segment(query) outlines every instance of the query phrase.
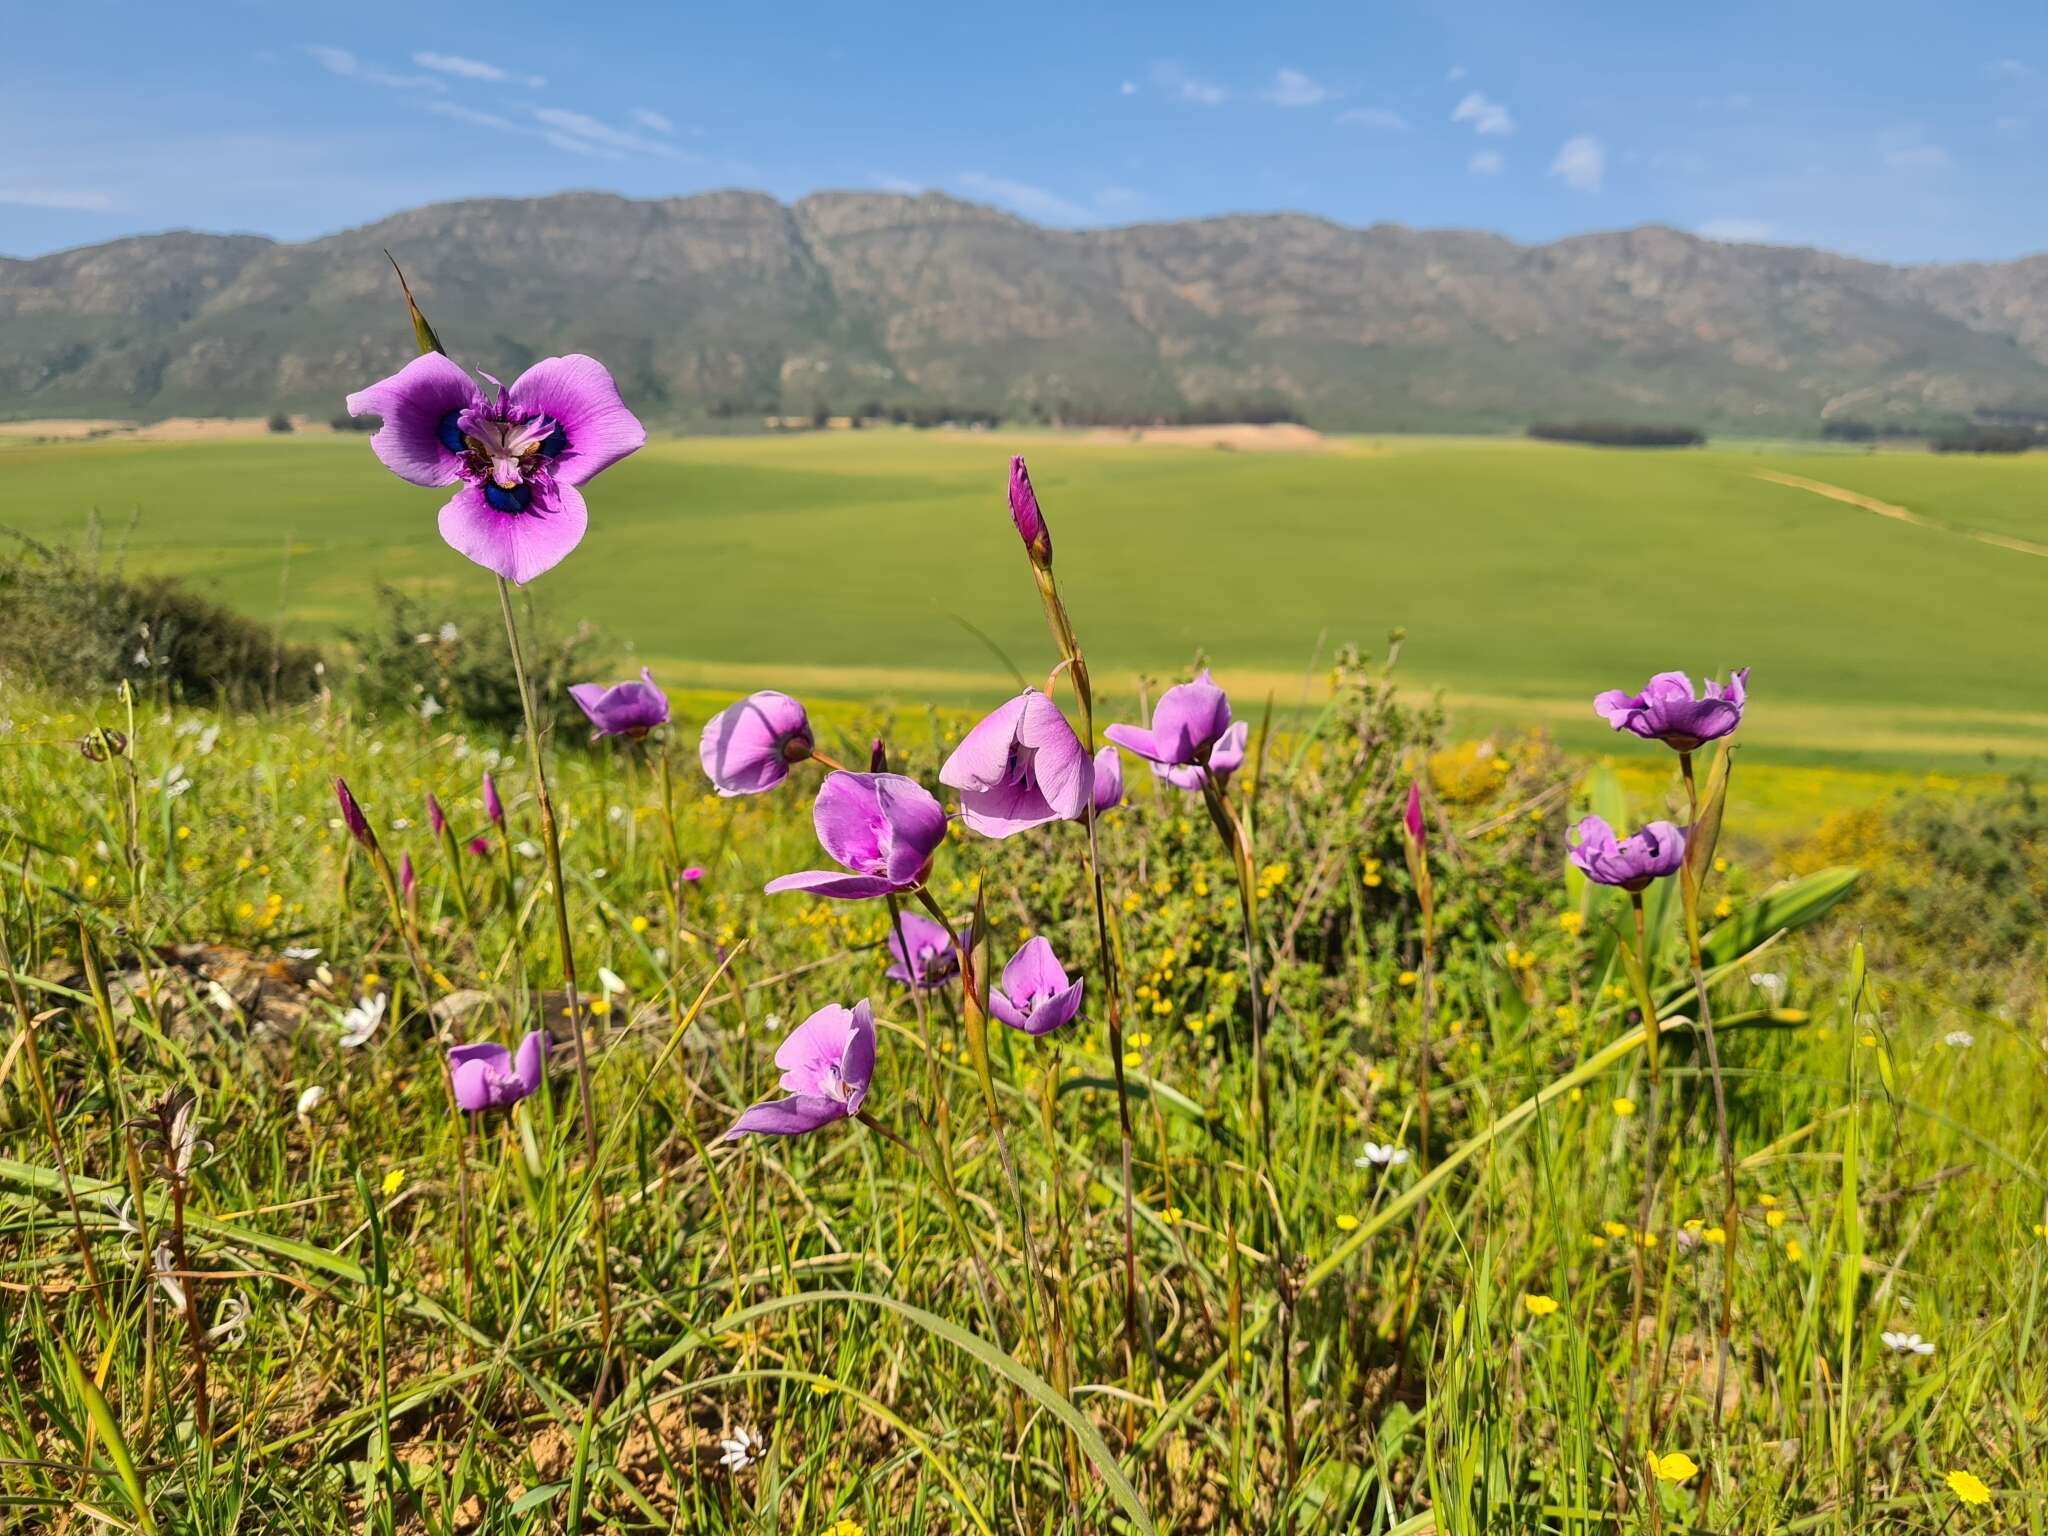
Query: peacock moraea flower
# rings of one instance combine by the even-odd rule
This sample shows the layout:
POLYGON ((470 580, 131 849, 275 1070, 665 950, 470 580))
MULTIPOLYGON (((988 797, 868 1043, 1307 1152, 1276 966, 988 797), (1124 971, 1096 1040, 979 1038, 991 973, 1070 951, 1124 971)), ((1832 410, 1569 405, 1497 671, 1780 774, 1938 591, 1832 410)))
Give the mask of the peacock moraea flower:
POLYGON ((1583 819, 1576 828, 1576 840, 1568 849, 1568 860, 1594 882, 1636 892, 1644 890, 1653 880, 1676 872, 1683 862, 1686 832, 1665 820, 1650 823, 1628 838, 1618 839, 1612 827, 1602 818, 1594 814, 1583 819))
POLYGON ((784 1040, 773 1059, 782 1072, 779 1086, 787 1097, 760 1101, 743 1112, 724 1136, 728 1141, 747 1134, 800 1135, 858 1114, 867 1096, 875 1064, 876 1033, 869 1002, 864 999, 851 1008, 831 1004, 813 1013, 784 1040))
POLYGON ((762 793, 785 780, 792 765, 810 757, 816 744, 804 705, 788 695, 770 690, 753 694, 729 706, 705 724, 699 743, 700 763, 721 797, 762 793))
POLYGON ((354 840, 367 848, 375 846, 375 837, 357 801, 343 777, 337 776, 334 781, 334 787, 344 826, 354 840))
POLYGON ((1000 987, 990 987, 989 1010, 1006 1025, 1032 1035, 1045 1035, 1069 1023, 1077 1016, 1083 999, 1084 980, 1069 978, 1046 938, 1036 936, 1026 942, 1005 966, 1000 987))
POLYGON ((1155 708, 1150 728, 1112 723, 1105 732, 1109 740, 1152 763, 1155 775, 1185 790, 1199 790, 1206 776, 1224 783, 1243 763, 1248 740, 1248 724, 1232 723, 1229 699, 1205 668, 1193 681, 1167 689, 1155 708))
POLYGON ((941 986, 958 971, 958 949, 971 946, 971 930, 963 930, 956 936, 938 922, 916 913, 904 912, 891 926, 885 945, 891 961, 884 974, 922 991, 941 986))
POLYGON ((1120 755, 1115 747, 1106 745, 1096 753, 1093 765, 1094 784, 1093 788, 1094 806, 1098 815, 1117 808, 1123 801, 1124 786, 1120 755))
POLYGON ((766 892, 807 891, 826 897, 865 899, 914 890, 928 873, 932 856, 945 839, 948 820, 939 802, 915 780, 896 774, 841 771, 828 774, 814 804, 814 824, 821 846, 846 871, 813 870, 783 876, 767 883, 766 892))
POLYGON ((1691 679, 1683 672, 1664 672, 1653 677, 1639 695, 1631 695, 1619 690, 1603 691, 1594 701, 1595 710, 1617 731, 1627 731, 1644 739, 1661 741, 1680 752, 1691 752, 1706 742, 1730 735, 1740 723, 1746 702, 1748 667, 1734 671, 1725 687, 1715 679, 1704 680, 1701 696, 1696 697, 1691 679))
POLYGON ((524 1036, 515 1055, 502 1044, 484 1043, 455 1046, 447 1052, 455 1099, 462 1110, 473 1112, 509 1106, 535 1093, 543 1079, 547 1046, 546 1032, 537 1030, 524 1036))
POLYGON ((970 830, 999 839, 1054 821, 1084 817, 1093 788, 1093 764, 1080 740, 1052 700, 1034 689, 1027 689, 979 722, 939 769, 940 782, 961 791, 963 819, 970 830))
POLYGON ((402 479, 425 487, 461 486, 439 515, 439 531, 451 548, 508 580, 524 583, 555 566, 578 545, 587 527, 587 511, 579 486, 643 446, 646 432, 622 400, 610 373, 592 357, 573 355, 542 359, 507 387, 484 375, 498 390, 493 400, 462 367, 440 353, 425 353, 392 376, 346 398, 349 414, 382 418, 371 445, 380 460, 402 479))
POLYGON ((1023 455, 1012 457, 1009 491, 1009 500, 1014 524, 1035 566, 1050 568, 1052 561, 1052 543, 1049 530, 1030 479, 1023 455))
POLYGON ((595 684, 580 684, 569 687, 568 693, 587 716, 598 736, 627 735, 638 738, 670 720, 669 698, 655 682, 650 669, 643 667, 640 679, 622 682, 608 688, 595 684))

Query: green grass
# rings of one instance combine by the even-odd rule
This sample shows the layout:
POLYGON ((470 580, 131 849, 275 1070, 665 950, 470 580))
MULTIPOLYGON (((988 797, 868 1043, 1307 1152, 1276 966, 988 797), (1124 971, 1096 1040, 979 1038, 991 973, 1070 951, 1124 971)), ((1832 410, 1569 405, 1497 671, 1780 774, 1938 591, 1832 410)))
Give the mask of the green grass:
MULTIPOLYGON (((1535 720, 1578 747, 1602 740, 1585 700, 1665 666, 1755 668, 1750 752, 1771 759, 1896 765, 2039 762, 2048 751, 2048 674, 2015 662, 2035 652, 2046 561, 1958 536, 1970 528, 2048 542, 2048 460, 1821 453, 1799 445, 1741 444, 1689 453, 1626 453, 1480 439, 1351 439, 1325 454, 1275 455, 1104 445, 1071 438, 874 432, 658 442, 593 487, 591 532, 577 557, 534 588, 557 619, 592 618, 674 680, 719 688, 763 685, 910 701, 990 699, 1011 684, 1004 660, 1036 655, 1041 631, 1002 505, 1004 453, 1027 447, 1055 532, 1063 580, 1105 678, 1172 677, 1201 648, 1240 694, 1292 702, 1342 642, 1378 649, 1391 628, 1406 629, 1401 676, 1412 690, 1442 689, 1470 732, 1535 720), (1903 504, 1944 526, 1922 529, 1755 477, 1760 468, 1796 474, 1903 504)), ((356 438, 0 448, 8 524, 44 538, 78 533, 94 508, 132 564, 183 573, 239 608, 312 637, 367 623, 376 580, 472 607, 476 573, 435 538, 437 495, 395 482, 356 438)))

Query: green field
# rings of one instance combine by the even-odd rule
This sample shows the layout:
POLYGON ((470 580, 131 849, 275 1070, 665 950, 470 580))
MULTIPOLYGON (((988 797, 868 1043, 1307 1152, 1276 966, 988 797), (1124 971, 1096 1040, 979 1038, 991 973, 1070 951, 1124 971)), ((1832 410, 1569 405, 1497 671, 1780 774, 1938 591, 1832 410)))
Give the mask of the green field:
MULTIPOLYGON (((1585 700, 1665 666, 1755 668, 1750 750, 1766 757, 1894 764, 2037 761, 2048 753, 2048 672, 2037 665, 2048 560, 1971 534, 2048 543, 2048 459, 1987 460, 1760 445, 1656 455, 1472 439, 1346 439, 1322 453, 1276 454, 1127 446, 1068 437, 870 432, 657 442, 594 487, 590 536, 574 558, 535 589, 554 620, 589 618, 672 681, 715 687, 761 684, 909 700, 989 696, 1011 685, 1003 655, 1038 654, 1037 618, 1003 507, 1004 454, 1026 449, 1056 534, 1061 577, 1100 675, 1180 673, 1201 646, 1239 695, 1294 700, 1341 642, 1378 649, 1396 626, 1407 630, 1400 675, 1411 690, 1443 689, 1461 726, 1540 722, 1577 747, 1603 739, 1585 700), (1904 506, 1933 526, 1913 525, 1758 476, 1787 473, 1904 506)), ((394 481, 361 441, 320 435, 275 440, 0 448, 7 525, 44 539, 80 533, 94 512, 134 568, 179 572, 252 615, 288 614, 292 632, 312 638, 371 623, 377 581, 480 610, 488 584, 434 535, 438 495, 394 481)))

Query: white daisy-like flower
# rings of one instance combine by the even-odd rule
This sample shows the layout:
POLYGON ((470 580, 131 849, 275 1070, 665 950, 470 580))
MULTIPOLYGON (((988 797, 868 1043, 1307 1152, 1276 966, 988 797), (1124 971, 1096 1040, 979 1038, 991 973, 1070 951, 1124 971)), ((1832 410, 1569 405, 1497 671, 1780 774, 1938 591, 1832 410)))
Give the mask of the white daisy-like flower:
POLYGON ((1895 1354, 1933 1355, 1936 1347, 1933 1343, 1926 1341, 1916 1332, 1887 1331, 1881 1334, 1882 1342, 1895 1354))
POLYGON ((364 997, 357 1006, 346 1011, 343 1016, 340 1043, 345 1048, 357 1048, 368 1042, 380 1026, 388 1003, 388 995, 380 992, 373 997, 364 997))
POLYGON ((439 638, 444 644, 453 644, 459 639, 459 632, 456 624, 451 621, 442 623, 438 632, 439 638))
POLYGON ((310 1123, 311 1114, 324 1098, 326 1090, 321 1084, 314 1084, 303 1090, 297 1099, 295 1112, 298 1119, 303 1123, 310 1123))
POLYGON ((423 721, 430 721, 437 716, 443 713, 445 708, 432 694, 427 694, 418 707, 418 713, 423 721))
POLYGON ((1785 990, 1786 982, 1783 975, 1775 973, 1753 973, 1749 978, 1750 984, 1761 990, 1774 1002, 1781 998, 1785 990))
POLYGON ((1408 1149, 1392 1144, 1383 1144, 1367 1141, 1362 1154, 1354 1160, 1354 1166, 1362 1168, 1370 1166, 1379 1167, 1398 1166, 1407 1162, 1411 1156, 1408 1149))
POLYGON ((627 991, 626 985, 618 975, 607 967, 600 967, 598 971, 598 979, 605 995, 609 997, 627 991))
POLYGON ((1959 1029, 1950 1032, 1944 1036, 1944 1043, 1951 1047, 1959 1049, 1966 1049, 1974 1045, 1975 1041, 1974 1037, 1969 1031, 1959 1029))
POLYGON ((741 1426, 719 1442, 723 1453, 720 1458, 721 1464, 734 1471, 742 1470, 761 1459, 766 1450, 766 1442, 747 1426, 741 1426))

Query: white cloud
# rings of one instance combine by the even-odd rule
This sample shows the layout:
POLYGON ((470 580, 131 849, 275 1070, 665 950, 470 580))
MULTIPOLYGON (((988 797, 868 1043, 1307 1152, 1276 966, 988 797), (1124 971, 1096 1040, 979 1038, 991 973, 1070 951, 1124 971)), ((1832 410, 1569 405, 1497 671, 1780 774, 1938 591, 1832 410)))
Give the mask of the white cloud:
POLYGON ((1412 131, 1410 122, 1399 113, 1389 108, 1350 108, 1338 114, 1336 121, 1339 125, 1358 126, 1377 131, 1405 134, 1412 131))
POLYGON ((1985 66, 1986 72, 1997 77, 2015 80, 2026 80, 2032 78, 2035 72, 2031 65, 2017 59, 2006 57, 1993 61, 1985 66))
POLYGON ((1451 66, 1448 70, 1445 78, 1448 83, 1456 83, 1466 78, 1468 72, 1466 66, 1459 64, 1451 66))
POLYGON ((1283 67, 1276 71, 1272 85, 1265 94, 1265 99, 1275 105, 1285 108, 1313 107, 1333 98, 1337 94, 1302 71, 1283 67))
POLYGON ((0 204, 60 211, 83 212, 110 210, 115 204, 107 194, 88 190, 34 186, 24 186, 0 183, 0 204))
POLYGON ((634 109, 630 114, 632 121, 641 127, 653 132, 665 135, 672 135, 675 131, 675 124, 669 117, 655 110, 643 107, 634 109))
POLYGON ((442 82, 427 76, 402 76, 365 64, 349 50, 329 45, 309 46, 305 51, 325 70, 339 77, 357 80, 386 89, 442 91, 446 89, 442 82))
POLYGON ((1139 88, 1135 81, 1125 79, 1120 85, 1120 94, 1127 97, 1137 94, 1139 88))
POLYGON ((906 196, 917 196, 926 190, 924 185, 911 179, 884 173, 874 173, 870 178, 879 189, 906 196))
POLYGON ((1507 108, 1503 105, 1493 101, 1480 92, 1474 91, 1466 95, 1455 107, 1451 116, 1452 123, 1470 122, 1477 133, 1483 136, 1513 134, 1515 125, 1507 108))
POLYGON ((1883 148, 1883 161, 1890 170, 1912 173, 1936 172, 1948 169, 1953 163, 1945 149, 1924 140, 1916 132, 1888 141, 1883 148))
POLYGON ((1499 174, 1504 167, 1504 158, 1498 151, 1482 150, 1473 154, 1468 162, 1468 171, 1475 175, 1489 176, 1499 174))
POLYGON ((451 119, 477 127, 506 132, 530 131, 502 115, 476 109, 446 100, 436 99, 422 103, 426 110, 451 119))
POLYGON ((1696 232, 1702 238, 1713 241, 1737 244, 1755 244, 1771 242, 1775 234, 1774 226, 1762 220, 1743 218, 1719 218, 1706 221, 1698 226, 1696 232))
POLYGON ((1027 217, 1044 222, 1061 223, 1078 223, 1087 221, 1091 216, 1088 210, 1046 189, 977 171, 964 173, 957 178, 960 185, 974 195, 1002 204, 1027 217))
POLYGON ((411 61, 421 68, 470 80, 493 83, 509 83, 537 89, 545 85, 545 77, 514 72, 486 62, 462 56, 423 51, 414 53, 411 61))
POLYGON ((1131 209, 1141 202, 1140 194, 1130 188, 1111 184, 1100 189, 1094 194, 1094 201, 1097 206, 1107 211, 1123 211, 1131 209))
POLYGON ((676 148, 609 125, 587 114, 560 108, 534 108, 531 114, 536 121, 575 144, 628 154, 639 154, 662 158, 680 158, 676 148))
POLYGON ((1217 106, 1229 99, 1229 93, 1224 87, 1191 75, 1179 63, 1163 61, 1154 65, 1151 74, 1153 84, 1170 99, 1187 104, 1209 107, 1217 106))
POLYGON ((1598 192, 1602 186, 1606 166, 1605 151, 1598 138, 1580 134, 1564 142, 1550 168, 1550 174, 1560 177, 1574 190, 1585 192, 1598 192))

